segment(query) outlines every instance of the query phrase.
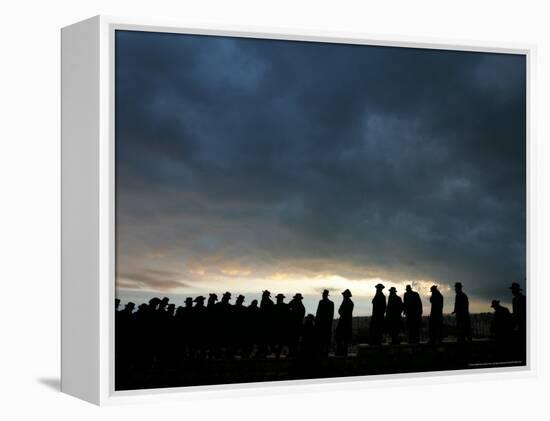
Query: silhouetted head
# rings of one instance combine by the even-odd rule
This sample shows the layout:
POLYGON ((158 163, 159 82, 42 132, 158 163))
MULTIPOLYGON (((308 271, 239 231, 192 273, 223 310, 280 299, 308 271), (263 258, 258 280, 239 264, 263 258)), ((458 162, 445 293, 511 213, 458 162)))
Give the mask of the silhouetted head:
POLYGON ((462 291, 463 286, 461 282, 456 282, 454 286, 455 287, 455 291, 458 292, 462 291))
POLYGON ((230 301, 231 297, 231 293, 229 292, 225 292, 222 296, 222 302, 226 303, 230 301))
POLYGON ((498 300, 492 300, 491 307, 491 308, 495 309, 500 306, 500 301, 498 300))
POLYGON ((406 288, 405 288, 407 292, 411 292, 412 290, 412 289, 411 285, 406 285, 406 288))
POLYGON ((120 299, 116 298, 115 301, 115 310, 118 310, 120 303, 120 299))
POLYGON ((375 287, 377 291, 381 291, 386 287, 382 284, 380 283, 375 286, 375 287))
POLYGON ((296 293, 293 297, 293 299, 300 300, 304 299, 303 298, 302 294, 300 293, 296 293))
POLYGON ((280 293, 275 296, 277 303, 282 303, 283 301, 286 297, 281 293, 280 293))
POLYGON ((343 291, 342 294, 345 298, 349 298, 352 297, 352 294, 350 290, 348 289, 347 289, 343 291))
POLYGON ((125 310, 129 311, 127 312, 132 312, 135 307, 135 304, 132 302, 128 302, 125 306, 125 310))
POLYGON ((209 295, 208 302, 211 303, 215 303, 218 299, 217 294, 213 293, 210 293, 209 295))
POLYGON ((197 303, 203 304, 205 300, 205 297, 203 296, 198 296, 193 300, 196 304, 197 303))
POLYGON ((161 301, 158 297, 154 297, 149 300, 149 307, 151 310, 155 310, 161 301))
POLYGON ((164 309, 168 305, 169 299, 168 297, 163 297, 159 305, 159 309, 164 309))
POLYGON ((262 298, 267 298, 271 296, 271 294, 269 290, 264 290, 262 293, 262 298))
POLYGON ((253 308, 257 308, 258 306, 258 300, 254 299, 250 304, 249 307, 253 308))
POLYGON ((245 297, 243 295, 239 295, 236 300, 236 303, 239 305, 243 305, 241 304, 245 301, 245 297))
POLYGON ((438 291, 438 289, 437 285, 432 285, 430 288, 431 291, 433 292, 438 291))
POLYGON ((143 303, 138 306, 138 311, 143 312, 147 311, 149 308, 149 306, 147 304, 143 303))
POLYGON ((520 283, 515 282, 514 281, 510 287, 510 288, 513 294, 515 295, 519 294, 522 290, 522 289, 519 284, 520 283))
POLYGON ((393 286, 389 288, 389 292, 391 295, 395 295, 397 291, 395 287, 394 288, 393 286))
POLYGON ((326 289, 324 289, 322 293, 322 298, 324 299, 328 298, 329 294, 329 291, 326 289))
POLYGON ((185 299, 185 303, 186 307, 192 307, 193 302, 193 298, 192 297, 188 297, 185 299))

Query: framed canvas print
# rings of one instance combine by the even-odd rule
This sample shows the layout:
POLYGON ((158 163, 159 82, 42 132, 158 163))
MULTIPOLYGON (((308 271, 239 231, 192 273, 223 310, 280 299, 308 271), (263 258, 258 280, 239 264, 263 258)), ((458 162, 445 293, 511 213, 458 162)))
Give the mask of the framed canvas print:
POLYGON ((97 404, 228 388, 394 378, 406 381, 410 376, 511 374, 533 370, 529 330, 532 315, 528 233, 529 210, 528 191, 530 47, 459 45, 302 33, 253 32, 235 28, 183 28, 173 25, 97 17, 62 29, 62 390, 97 404))

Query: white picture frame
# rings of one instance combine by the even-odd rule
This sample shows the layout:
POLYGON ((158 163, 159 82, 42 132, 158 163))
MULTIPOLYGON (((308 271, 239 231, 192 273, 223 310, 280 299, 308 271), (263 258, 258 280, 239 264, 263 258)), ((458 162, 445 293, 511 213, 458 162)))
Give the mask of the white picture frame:
POLYGON ((128 402, 168 400, 224 394, 239 395, 265 393, 266 388, 277 388, 279 393, 340 387, 371 386, 382 380, 389 383, 408 384, 486 378, 508 378, 516 376, 529 376, 535 373, 536 361, 532 337, 535 309, 536 280, 532 279, 532 242, 530 231, 533 210, 531 192, 534 147, 531 136, 534 46, 479 42, 462 43, 454 40, 432 40, 397 37, 387 38, 361 34, 296 31, 288 32, 274 28, 250 28, 227 25, 194 27, 172 22, 101 16, 95 17, 63 28, 61 32, 62 62, 62 326, 61 391, 98 405, 128 402), (406 374, 258 383, 242 385, 223 385, 131 391, 114 391, 114 303, 115 259, 114 236, 115 217, 114 206, 114 30, 131 30, 291 40, 346 43, 436 49, 522 54, 527 58, 527 265, 528 311, 527 363, 526 367, 483 369, 473 371, 406 374))

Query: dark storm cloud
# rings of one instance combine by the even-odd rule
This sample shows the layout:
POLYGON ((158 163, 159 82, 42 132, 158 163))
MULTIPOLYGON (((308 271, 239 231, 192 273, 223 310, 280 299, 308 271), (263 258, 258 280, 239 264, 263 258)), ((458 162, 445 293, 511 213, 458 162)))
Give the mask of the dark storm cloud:
POLYGON ((319 259, 347 265, 351 272, 371 267, 384 268, 388 276, 463 282, 482 299, 505 294, 507 283, 525 277, 526 152, 525 143, 525 60, 522 56, 428 50, 130 32, 116 32, 116 60, 117 238, 122 259, 132 254, 139 245, 186 251, 188 258, 209 255, 257 264, 274 264, 294 259, 319 259), (161 226, 167 221, 174 221, 168 229, 161 226), (134 234, 142 228, 147 234, 134 234))

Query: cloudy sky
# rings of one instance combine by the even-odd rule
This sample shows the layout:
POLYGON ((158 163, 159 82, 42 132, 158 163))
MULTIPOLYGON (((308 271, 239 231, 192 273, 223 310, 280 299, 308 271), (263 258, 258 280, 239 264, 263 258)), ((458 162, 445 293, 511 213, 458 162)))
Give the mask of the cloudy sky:
POLYGON ((117 294, 122 297, 162 295, 184 296, 229 291, 255 297, 264 289, 289 295, 299 291, 307 296, 312 307, 321 290, 327 287, 338 304, 342 289, 352 289, 358 313, 367 313, 376 282, 396 286, 401 294, 407 282, 426 294, 431 284, 440 284, 449 308, 453 300, 450 286, 461 280, 470 297, 473 311, 488 311, 491 298, 509 301, 509 283, 525 280, 526 234, 525 57, 497 54, 120 31, 116 35, 116 197, 117 294))

